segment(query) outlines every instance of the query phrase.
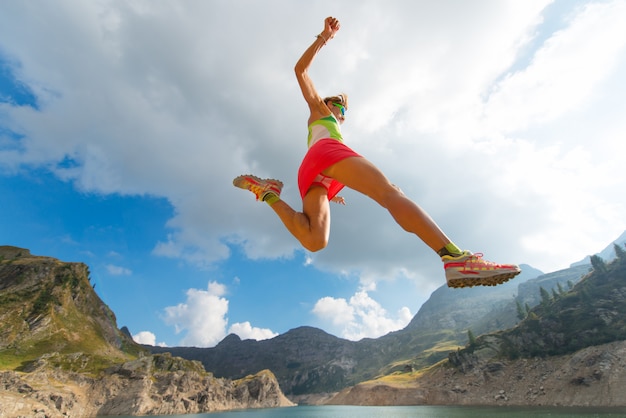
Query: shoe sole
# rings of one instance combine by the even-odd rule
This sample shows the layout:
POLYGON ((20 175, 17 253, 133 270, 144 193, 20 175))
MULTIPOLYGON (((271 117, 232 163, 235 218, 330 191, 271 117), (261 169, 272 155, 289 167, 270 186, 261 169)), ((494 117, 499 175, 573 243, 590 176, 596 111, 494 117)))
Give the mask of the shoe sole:
POLYGON ((504 283, 518 275, 521 271, 512 271, 495 275, 488 277, 460 277, 449 279, 447 279, 447 283, 448 287, 453 288, 461 288, 479 286, 495 286, 504 283))
POLYGON ((264 181, 269 182, 274 182, 279 185, 279 192, 282 191, 283 185, 282 181, 275 179, 266 179, 264 180, 254 175, 248 174, 244 175, 240 175, 233 180, 233 186, 246 190, 250 190, 251 189, 247 186, 251 184, 246 178, 252 178, 255 182, 260 183, 264 181))

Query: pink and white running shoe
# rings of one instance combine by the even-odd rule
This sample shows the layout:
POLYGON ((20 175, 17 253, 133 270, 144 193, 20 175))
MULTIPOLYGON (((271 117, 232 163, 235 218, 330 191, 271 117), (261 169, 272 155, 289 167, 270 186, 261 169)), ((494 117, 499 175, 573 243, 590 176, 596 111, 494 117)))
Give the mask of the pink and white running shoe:
POLYGON ((477 285, 488 286, 494 286, 505 282, 519 274, 521 270, 518 265, 504 264, 499 264, 482 259, 483 254, 479 253, 474 254, 469 251, 465 251, 461 256, 443 256, 444 268, 448 287, 455 288, 472 287, 477 285))
POLYGON ((233 181, 233 185, 240 188, 251 191, 255 194, 257 201, 264 201, 268 194, 273 194, 280 196, 283 185, 281 181, 274 179, 261 179, 253 175, 243 175, 236 177, 233 181))

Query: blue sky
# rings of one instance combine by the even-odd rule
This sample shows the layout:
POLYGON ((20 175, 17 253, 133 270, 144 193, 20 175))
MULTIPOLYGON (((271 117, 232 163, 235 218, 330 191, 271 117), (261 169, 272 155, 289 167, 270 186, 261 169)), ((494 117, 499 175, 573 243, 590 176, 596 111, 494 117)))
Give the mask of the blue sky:
POLYGON ((299 208, 295 174, 306 149, 306 108, 293 75, 293 64, 321 30, 326 15, 339 17, 343 29, 318 55, 310 74, 323 95, 346 91, 350 96, 350 110, 343 131, 347 143, 378 165, 403 191, 425 208, 456 243, 495 261, 529 264, 546 272, 557 270, 604 248, 625 231, 626 188, 624 140, 626 133, 626 1, 617 1, 351 1, 135 1, 60 1, 53 4, 11 0, 0 3, 0 244, 29 248, 32 253, 87 263, 98 293, 139 341, 155 344, 213 346, 232 331, 244 338, 267 338, 301 325, 313 325, 344 338, 376 337, 405 326, 432 292, 445 282, 440 261, 421 241, 401 230, 384 210, 350 190, 342 192, 348 205, 332 207, 331 245, 319 254, 303 251, 265 204, 255 202, 252 195, 231 186, 232 177, 248 172, 285 181, 284 199, 299 208))

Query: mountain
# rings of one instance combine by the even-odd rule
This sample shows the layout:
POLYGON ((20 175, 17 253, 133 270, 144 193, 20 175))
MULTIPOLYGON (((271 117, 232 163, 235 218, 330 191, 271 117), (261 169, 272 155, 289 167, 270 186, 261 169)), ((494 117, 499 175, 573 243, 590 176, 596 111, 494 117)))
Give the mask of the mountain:
POLYGON ((510 309, 521 286, 542 276, 542 272, 527 265, 521 265, 522 273, 514 279, 496 287, 477 287, 460 290, 448 288, 445 284, 433 292, 406 328, 406 330, 418 330, 436 332, 445 329, 454 329, 464 333, 469 329, 479 334, 490 330, 508 328, 517 322, 514 311, 510 309))
POLYGON ((473 346, 459 353, 474 352, 489 345, 489 350, 497 350, 499 355, 510 359, 551 356, 571 353, 589 346, 603 344, 626 339, 626 250, 621 249, 621 253, 608 264, 598 257, 592 259, 593 269, 569 291, 563 291, 551 293, 543 292, 541 302, 529 312, 526 318, 515 327, 501 332, 479 337, 473 346))
POLYGON ((620 246, 613 246, 617 254, 609 264, 597 256, 591 258, 592 270, 568 290, 561 287, 555 292, 541 291, 541 302, 527 312, 526 318, 512 328, 486 334, 470 339, 466 346, 450 353, 448 359, 433 367, 414 373, 408 371, 396 373, 346 388, 326 403, 334 404, 375 405, 455 404, 460 405, 526 405, 581 406, 626 406, 626 398, 622 395, 626 389, 626 363, 622 360, 626 354, 626 251, 620 246))
MULTIPOLYGON (((620 236, 599 253, 595 254, 600 257, 606 261, 611 261, 615 259, 616 255, 614 250, 614 246, 617 245, 623 247, 626 245, 626 230, 620 236)), ((584 257, 584 259, 572 264, 571 263, 571 267, 579 266, 581 265, 590 264, 590 260, 591 256, 584 257)))
POLYGON ((407 369, 414 370, 424 369, 448 357, 449 352, 465 345, 470 331, 476 335, 512 327, 519 321, 517 307, 518 298, 532 306, 539 302, 539 286, 531 283, 540 283, 550 289, 559 283, 576 282, 589 270, 588 266, 547 275, 529 266, 523 266, 522 272, 516 279, 499 286, 464 289, 453 289, 443 286, 436 290, 411 321, 406 328, 375 339, 364 339, 356 342, 339 338, 313 327, 300 327, 268 340, 242 340, 232 333, 214 348, 167 347, 148 347, 152 353, 171 353, 177 356, 201 362, 207 370, 211 370, 219 377, 238 378, 263 369, 269 369, 274 372, 285 394, 298 403, 308 403, 308 395, 332 393, 366 380, 407 369), (519 291, 522 285, 537 293, 536 298, 519 291))
POLYGON ((330 403, 383 404, 419 403, 532 405, 537 404, 622 405, 626 367, 620 360, 626 353, 626 282, 625 249, 614 245, 615 261, 608 263, 597 255, 590 258, 590 263, 547 274, 525 266, 522 274, 509 283, 492 288, 452 289, 443 286, 435 291, 406 328, 373 340, 347 341, 311 327, 300 327, 267 341, 243 340, 232 334, 212 349, 142 347, 133 342, 127 329, 118 330, 114 314, 96 295, 90 283, 88 267, 81 263, 65 263, 52 258, 31 255, 28 250, 0 245, 0 388, 0 416, 31 416, 35 410, 49 417, 107 415, 191 414, 226 409, 293 405, 282 395, 281 386, 294 401, 326 396, 330 403))
POLYGON ((307 402, 305 395, 331 393, 367 380, 405 370, 421 370, 447 358, 450 351, 463 347, 471 336, 485 334, 514 327, 530 309, 541 303, 543 293, 558 294, 570 289, 591 271, 591 264, 576 264, 570 268, 546 274, 528 265, 522 265, 522 273, 515 279, 497 287, 483 287, 458 290, 443 286, 437 289, 405 328, 376 339, 365 339, 355 342, 342 339, 311 327, 298 327, 267 341, 241 340, 237 335, 229 335, 214 348, 164 347, 147 347, 154 353, 168 352, 184 358, 196 360, 220 377, 237 378, 267 368, 274 372, 284 392, 293 400, 307 402))
POLYGON ((294 405, 285 398, 274 375, 267 370, 235 380, 216 378, 199 363, 165 354, 153 355, 132 340, 128 332, 117 329, 115 314, 98 298, 90 283, 88 267, 81 263, 66 263, 50 257, 32 256, 28 250, 9 246, 0 246, 0 388, 0 417, 29 416, 64 417, 68 416, 186 414, 243 408, 289 406, 294 405))
POLYGON ((121 362, 147 352, 117 328, 115 315, 98 297, 89 281, 89 272, 87 266, 81 263, 64 263, 52 258, 33 256, 28 250, 6 246, 0 246, 0 351, 3 366, 16 367, 35 360, 45 354, 53 352, 64 354, 79 352, 89 352, 93 363, 101 363, 103 367, 117 361, 121 362))

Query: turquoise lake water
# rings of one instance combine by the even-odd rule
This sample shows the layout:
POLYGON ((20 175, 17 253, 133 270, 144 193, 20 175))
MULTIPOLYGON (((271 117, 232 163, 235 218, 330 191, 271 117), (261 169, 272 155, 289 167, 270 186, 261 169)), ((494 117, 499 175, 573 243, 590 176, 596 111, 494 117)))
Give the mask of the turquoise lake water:
POLYGON ((475 407, 453 406, 418 406, 384 407, 336 406, 300 406, 288 408, 257 409, 201 414, 166 416, 170 418, 292 418, 411 418, 415 417, 426 418, 492 418, 501 417, 512 418, 539 417, 562 418, 572 417, 579 418, 605 417, 626 418, 626 408, 606 408, 518 407, 475 407))

